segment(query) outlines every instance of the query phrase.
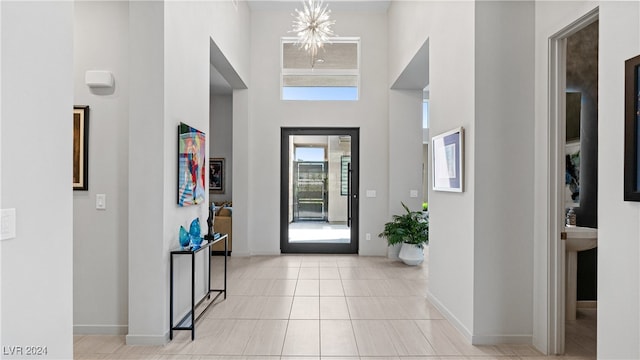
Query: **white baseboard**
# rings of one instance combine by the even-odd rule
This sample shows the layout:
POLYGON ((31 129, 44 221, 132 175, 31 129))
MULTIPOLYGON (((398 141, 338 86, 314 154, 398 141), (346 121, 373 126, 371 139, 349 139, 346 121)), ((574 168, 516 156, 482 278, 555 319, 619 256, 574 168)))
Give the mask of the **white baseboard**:
POLYGON ((510 344, 523 344, 532 345, 533 338, 532 335, 476 335, 472 337, 471 345, 487 345, 510 344))
POLYGON ((74 335, 126 335, 128 331, 128 325, 73 325, 73 331, 74 335))
POLYGON ((277 256, 281 255, 281 252, 279 251, 260 251, 258 252, 250 252, 252 253, 245 255, 248 256, 277 256))
POLYGON ((467 341, 472 342, 472 335, 470 331, 460 322, 458 318, 453 315, 429 290, 427 293, 427 298, 440 312, 464 337, 467 341))
POLYGON ((169 341, 169 336, 168 332, 163 335, 126 335, 125 339, 126 345, 166 345, 169 341))
POLYGON ((474 335, 463 325, 461 321, 450 312, 431 292, 427 292, 427 298, 442 314, 464 337, 468 341, 473 345, 486 345, 509 344, 527 344, 531 345, 533 340, 532 334, 520 335, 474 335))
POLYGON ((595 301, 589 301, 583 300, 581 301, 577 301, 576 307, 578 308, 587 309, 597 309, 597 304, 598 304, 597 300, 595 301))

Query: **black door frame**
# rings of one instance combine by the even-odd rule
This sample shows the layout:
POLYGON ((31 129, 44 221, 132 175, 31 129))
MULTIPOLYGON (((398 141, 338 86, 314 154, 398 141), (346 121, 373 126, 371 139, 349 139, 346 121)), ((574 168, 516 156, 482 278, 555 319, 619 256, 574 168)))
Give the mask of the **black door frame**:
POLYGON ((360 128, 286 127, 281 127, 281 169, 280 224, 280 240, 282 253, 321 253, 344 254, 357 254, 359 247, 359 134, 360 128), (325 136, 335 136, 346 135, 351 137, 351 175, 349 200, 351 212, 350 231, 351 240, 349 244, 331 243, 289 243, 288 224, 289 190, 289 137, 294 135, 325 136))

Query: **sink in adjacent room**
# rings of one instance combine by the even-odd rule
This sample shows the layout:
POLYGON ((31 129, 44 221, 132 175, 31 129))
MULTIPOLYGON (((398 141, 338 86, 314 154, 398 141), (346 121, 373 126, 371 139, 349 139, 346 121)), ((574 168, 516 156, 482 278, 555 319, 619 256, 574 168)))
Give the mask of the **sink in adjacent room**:
POLYGON ((565 244, 566 255, 565 259, 566 291, 565 297, 566 301, 565 314, 566 312, 566 320, 576 320, 577 288, 577 252, 582 251, 589 250, 597 247, 598 229, 592 228, 573 226, 567 226, 561 234, 561 238, 565 244))
POLYGON ((594 228, 571 226, 573 227, 565 227, 564 230, 565 235, 562 236, 566 241, 566 251, 575 251, 573 252, 588 250, 597 247, 597 242, 598 230, 594 228))

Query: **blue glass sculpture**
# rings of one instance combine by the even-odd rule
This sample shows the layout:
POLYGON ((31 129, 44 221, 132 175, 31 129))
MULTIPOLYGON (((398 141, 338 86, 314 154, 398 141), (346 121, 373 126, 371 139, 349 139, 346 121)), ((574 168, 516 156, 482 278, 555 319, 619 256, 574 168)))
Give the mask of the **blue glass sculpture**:
POLYGON ((191 240, 189 234, 183 226, 180 227, 179 236, 179 240, 180 244, 183 249, 189 246, 191 240))
POLYGON ((201 244, 202 240, 201 235, 201 231, 199 218, 196 218, 191 222, 189 235, 191 239, 192 248, 195 250, 199 248, 201 244))

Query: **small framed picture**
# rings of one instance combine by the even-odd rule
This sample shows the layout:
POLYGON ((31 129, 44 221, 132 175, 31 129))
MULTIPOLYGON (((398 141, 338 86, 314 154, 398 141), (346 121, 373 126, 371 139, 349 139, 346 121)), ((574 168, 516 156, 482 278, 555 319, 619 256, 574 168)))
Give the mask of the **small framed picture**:
POLYGON ((432 171, 433 189, 437 191, 462 192, 464 180, 464 164, 463 160, 464 152, 464 129, 460 127, 433 137, 431 142, 432 146, 432 171))
POLYGON ((73 190, 88 190, 88 162, 89 118, 89 106, 74 106, 73 117, 73 190))
POLYGON ((225 170, 225 158, 211 158, 209 165, 209 192, 219 194, 224 194, 225 170))

